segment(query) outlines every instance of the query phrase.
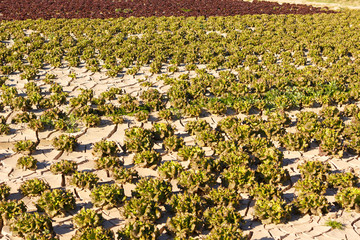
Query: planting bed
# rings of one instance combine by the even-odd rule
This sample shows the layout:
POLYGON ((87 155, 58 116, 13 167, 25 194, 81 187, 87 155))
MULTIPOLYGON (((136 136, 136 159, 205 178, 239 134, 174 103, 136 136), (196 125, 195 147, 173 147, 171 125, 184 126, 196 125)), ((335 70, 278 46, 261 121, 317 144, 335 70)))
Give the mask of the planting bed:
POLYGON ((51 1, 43 0, 4 0, 0 2, 0 19, 11 20, 37 19, 40 18, 46 19, 57 18, 112 18, 133 16, 138 17, 165 16, 222 16, 252 14, 309 14, 325 12, 332 12, 325 9, 317 8, 311 6, 298 4, 280 4, 272 2, 255 1, 251 2, 247 2, 239 0, 186 0, 182 1, 170 0, 165 1, 153 0, 141 0, 131 1, 121 0, 117 1, 109 0, 55 0, 51 1))
POLYGON ((253 15, 218 17, 184 17, 97 19, 63 19, 15 21, 2 21, 0 27, 0 180, 0 214, 2 218, 2 234, 4 239, 285 239, 356 239, 360 237, 360 191, 358 177, 360 173, 360 84, 359 11, 350 11, 345 13, 304 15, 253 15))

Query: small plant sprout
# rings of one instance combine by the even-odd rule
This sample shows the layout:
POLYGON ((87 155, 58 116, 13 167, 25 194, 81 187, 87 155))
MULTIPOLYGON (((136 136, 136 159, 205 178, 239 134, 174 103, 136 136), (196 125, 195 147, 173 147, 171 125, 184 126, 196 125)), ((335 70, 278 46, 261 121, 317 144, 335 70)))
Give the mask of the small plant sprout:
POLYGON ((342 224, 342 223, 335 220, 330 220, 330 219, 326 221, 325 225, 331 227, 332 229, 336 229, 343 230, 344 228, 344 224, 342 224))

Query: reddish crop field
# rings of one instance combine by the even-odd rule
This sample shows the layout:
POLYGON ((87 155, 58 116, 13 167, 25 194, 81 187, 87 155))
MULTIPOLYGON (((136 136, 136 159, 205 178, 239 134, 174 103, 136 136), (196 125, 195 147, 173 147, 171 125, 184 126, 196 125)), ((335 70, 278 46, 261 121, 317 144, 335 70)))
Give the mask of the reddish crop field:
POLYGON ((222 16, 252 14, 308 14, 326 12, 331 12, 326 10, 306 5, 288 4, 280 4, 271 2, 255 1, 251 3, 238 0, 183 0, 181 1, 175 0, 83 0, 0 0, 0 20, 13 20, 36 19, 41 18, 45 19, 56 18, 107 18, 126 17, 133 16, 137 17, 164 16, 222 16))

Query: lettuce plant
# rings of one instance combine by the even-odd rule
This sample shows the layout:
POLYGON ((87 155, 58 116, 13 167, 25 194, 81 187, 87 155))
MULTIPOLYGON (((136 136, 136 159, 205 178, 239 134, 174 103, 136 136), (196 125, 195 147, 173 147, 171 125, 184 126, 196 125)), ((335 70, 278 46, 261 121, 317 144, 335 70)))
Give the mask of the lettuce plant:
POLYGON ((36 212, 34 213, 25 213, 21 215, 15 220, 10 223, 10 229, 12 232, 13 236, 18 236, 24 238, 30 238, 32 234, 38 237, 37 239, 40 239, 40 237, 46 237, 46 239, 51 239, 54 234, 52 224, 51 218, 49 216, 45 215, 41 215, 36 212))
POLYGON ((10 194, 10 187, 5 183, 0 183, 0 201, 4 200, 8 199, 7 198, 10 194))
POLYGON ((176 237, 174 238, 183 239, 187 239, 192 235, 196 235, 194 234, 200 233, 203 226, 203 221, 193 213, 182 213, 180 212, 175 215, 167 220, 166 227, 169 232, 170 233, 176 237))
POLYGON ((99 240, 115 240, 115 236, 113 231, 111 230, 105 229, 102 227, 95 227, 93 228, 89 228, 83 231, 79 231, 70 239, 73 240, 86 240, 90 239, 99 240))
POLYGON ((196 171, 192 169, 191 169, 187 171, 183 171, 180 175, 178 179, 178 184, 179 188, 184 190, 185 192, 190 193, 194 193, 203 194, 208 192, 211 186, 215 185, 215 176, 211 174, 201 170, 196 171))
POLYGON ((197 133, 195 132, 208 131, 212 130, 212 129, 209 123, 204 120, 200 119, 202 120, 194 121, 189 121, 185 126, 185 131, 187 131, 190 135, 194 135, 197 133))
POLYGON ((161 211, 157 202, 154 201, 146 198, 131 198, 130 200, 125 202, 123 210, 123 213, 126 219, 139 220, 143 222, 148 221, 154 222, 154 221, 158 220, 161 216, 161 211))
POLYGON ((272 223, 278 224, 279 223, 285 222, 290 219, 291 215, 292 207, 288 204, 286 204, 286 201, 282 199, 270 199, 272 200, 264 199, 258 199, 255 204, 255 215, 263 224, 272 223))
POLYGON ((114 141, 101 140, 101 141, 95 143, 92 149, 92 154, 95 156, 99 157, 114 156, 119 152, 119 149, 117 145, 114 141))
POLYGON ((292 151, 307 151, 307 150, 309 147, 310 139, 308 135, 301 132, 297 132, 295 133, 288 133, 281 138, 280 141, 281 143, 287 150, 292 151))
POLYGON ((145 150, 149 150, 153 147, 154 143, 152 139, 152 134, 150 130, 145 129, 138 127, 133 127, 125 130, 125 143, 127 151, 134 152, 140 152, 145 150))
POLYGON ((283 184, 288 180, 290 179, 290 175, 287 169, 285 169, 280 166, 278 166, 271 161, 266 161, 259 165, 256 171, 257 176, 262 182, 270 184, 283 184))
POLYGON ((178 178, 183 170, 184 172, 184 167, 179 163, 175 161, 166 161, 166 162, 159 166, 158 171, 160 177, 164 179, 169 179, 169 180, 178 178))
POLYGON ((343 208, 349 210, 351 209, 355 209, 357 212, 360 211, 360 189, 356 187, 347 187, 349 188, 344 188, 339 190, 338 192, 335 196, 336 203, 337 203, 343 208))
POLYGON ((86 127, 90 128, 92 127, 96 127, 100 125, 100 122, 101 120, 99 116, 95 114, 88 114, 83 117, 83 122, 84 122, 86 127))
POLYGON ((317 179, 308 177, 297 181, 295 185, 295 189, 299 192, 304 194, 307 193, 312 193, 323 194, 325 193, 328 186, 328 183, 321 180, 322 179, 317 179))
POLYGON ((170 136, 164 139, 163 144, 164 148, 169 152, 173 152, 177 151, 185 145, 184 140, 183 138, 180 138, 175 135, 171 136, 170 136))
POLYGON ((50 171, 54 174, 56 175, 61 174, 62 180, 61 186, 65 186, 65 176, 68 176, 73 174, 77 169, 77 163, 73 161, 67 160, 61 160, 61 161, 54 163, 50 165, 50 171))
POLYGON ((119 167, 122 167, 124 163, 119 157, 113 156, 103 156, 105 157, 100 157, 95 160, 96 168, 99 169, 106 169, 108 170, 119 167))
POLYGON ((84 172, 82 172, 77 171, 73 173, 71 180, 71 184, 77 187, 82 189, 86 188, 87 189, 91 189, 96 186, 99 180, 99 178, 95 173, 83 171, 84 172))
POLYGON ((180 160, 185 161, 189 160, 193 158, 199 157, 203 157, 205 156, 205 152, 201 147, 197 146, 185 146, 181 148, 180 148, 177 154, 180 160))
POLYGON ((223 206, 216 206, 214 207, 208 208, 204 213, 205 222, 208 228, 211 229, 221 225, 226 224, 238 226, 242 223, 244 223, 244 222, 243 218, 239 212, 232 208, 230 208, 223 206))
POLYGON ((146 111, 138 111, 138 112, 134 114, 136 115, 134 115, 136 120, 140 122, 144 122, 143 123, 148 121, 150 116, 148 112, 146 111))
POLYGON ((313 178, 325 181, 327 177, 330 172, 331 167, 329 163, 325 163, 320 161, 308 161, 304 163, 299 165, 297 167, 300 171, 302 178, 313 178))
POLYGON ((19 216, 26 212, 27 208, 23 201, 13 200, 11 201, 1 201, 0 204, 0 212, 2 220, 2 224, 7 225, 9 224, 12 219, 16 219, 19 216))
POLYGON ((223 171, 221 178, 222 185, 231 189, 234 189, 241 192, 247 192, 252 188, 253 188, 255 181, 255 175, 254 171, 242 166, 232 166, 223 171))
POLYGON ((325 197, 315 193, 310 193, 306 194, 300 194, 296 199, 294 202, 294 206, 300 213, 304 214, 308 214, 312 215, 312 214, 321 216, 329 211, 329 204, 326 198, 325 197))
POLYGON ((29 170, 36 170, 37 168, 37 161, 34 157, 30 156, 21 156, 17 161, 17 167, 22 169, 24 170, 28 169, 29 170))
POLYGON ((77 145, 78 145, 77 141, 75 137, 63 134, 58 137, 55 137, 52 142, 53 147, 57 150, 63 151, 70 152, 74 151, 77 145))
POLYGON ((148 221, 134 220, 136 221, 131 221, 126 224, 122 229, 118 231, 118 238, 121 239, 138 239, 157 240, 160 235, 159 229, 158 229, 154 223, 148 221))
POLYGON ((8 125, 4 123, 0 123, 0 135, 5 135, 3 134, 8 135, 10 133, 10 129, 9 125, 8 125))
POLYGON ((73 224, 76 229, 78 229, 88 231, 93 228, 100 226, 103 220, 102 215, 94 210, 92 209, 88 209, 82 208, 79 212, 79 213, 74 216, 73 219, 73 224))
POLYGON ((50 217, 54 217, 60 215, 58 216, 64 217, 66 213, 74 209, 76 204, 75 203, 75 199, 73 195, 70 191, 66 191, 58 189, 51 190, 53 191, 48 190, 44 191, 41 195, 36 204, 36 206, 40 212, 41 211, 46 212, 50 217))
POLYGON ((99 207, 101 208, 108 209, 121 206, 124 202, 126 198, 125 194, 124 193, 124 189, 115 184, 105 184, 94 187, 91 192, 91 198, 93 203, 95 207, 99 207))
POLYGON ((19 189, 21 193, 25 196, 27 196, 31 197, 41 195, 41 193, 45 191, 50 189, 50 185, 43 180, 42 179, 34 178, 35 179, 31 179, 27 180, 21 184, 19 189))
POLYGON ((343 188, 354 187, 358 182, 358 178, 354 173, 350 172, 342 172, 340 173, 333 173, 328 175, 327 180, 329 184, 330 187, 339 188, 343 188))
POLYGON ((167 123, 155 123, 153 126, 152 130, 153 134, 155 140, 162 140, 166 138, 174 135, 174 127, 167 123))
POLYGON ((141 197, 153 200, 158 203, 161 204, 165 203, 172 193, 172 187, 170 183, 163 180, 156 179, 152 178, 143 178, 137 183, 132 195, 136 197, 141 197))
POLYGON ((178 194, 174 194, 167 202, 167 204, 169 204, 171 208, 171 212, 176 213, 193 213, 197 215, 197 216, 201 216, 204 209, 205 209, 206 203, 204 199, 197 194, 184 193, 180 193, 178 194))
POLYGON ((138 173, 135 169, 129 168, 120 167, 116 167, 112 169, 112 174, 116 182, 120 183, 121 184, 130 183, 134 183, 139 177, 138 173))
POLYGON ((243 234, 242 230, 237 225, 233 224, 224 224, 214 227, 206 237, 205 239, 208 240, 219 240, 223 239, 234 240, 247 240, 248 238, 248 236, 243 234))
POLYGON ((140 167, 144 167, 144 168, 148 167, 152 169, 156 168, 160 163, 161 162, 161 158, 160 154, 153 150, 144 150, 144 151, 136 153, 133 159, 134 164, 140 167))
POLYGON ((13 150, 17 153, 21 153, 30 154, 34 152, 36 148, 36 143, 31 141, 32 140, 20 140, 15 143, 14 148, 13 150))
POLYGON ((205 199, 208 205, 211 206, 223 206, 231 208, 235 208, 239 207, 241 199, 242 199, 241 195, 239 194, 233 189, 226 188, 222 187, 218 187, 210 190, 206 196, 205 194, 205 199))

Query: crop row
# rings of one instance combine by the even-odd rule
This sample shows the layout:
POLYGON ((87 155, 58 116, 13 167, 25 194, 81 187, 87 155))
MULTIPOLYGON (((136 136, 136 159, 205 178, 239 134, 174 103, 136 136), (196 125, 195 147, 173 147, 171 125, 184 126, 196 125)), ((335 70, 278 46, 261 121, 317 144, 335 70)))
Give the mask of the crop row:
MULTIPOLYGON (((51 219, 75 212, 78 191, 90 190, 92 209, 78 211, 71 222, 77 231, 73 239, 89 239, 91 235, 101 239, 114 239, 114 233, 102 227, 101 209, 119 208, 127 222, 118 233, 119 239, 155 239, 165 231, 177 238, 189 238, 208 231, 207 239, 241 239, 246 237, 241 229, 245 218, 238 212, 246 200, 255 200, 254 218, 264 223, 279 223, 288 221, 292 214, 323 215, 331 209, 359 210, 360 202, 357 173, 352 171, 334 172, 327 161, 307 161, 297 167, 301 178, 295 184, 283 164, 284 156, 279 146, 291 151, 305 151, 319 147, 320 154, 340 158, 344 155, 360 155, 359 66, 359 28, 354 22, 359 21, 357 11, 331 15, 295 16, 248 16, 197 18, 136 18, 104 20, 35 20, 3 22, 0 28, 1 116, 0 131, 3 136, 15 134, 12 127, 21 124, 34 131, 37 139, 16 141, 12 150, 17 157, 17 168, 33 171, 38 167, 36 153, 42 140, 38 135, 43 131, 55 130, 61 133, 51 141, 52 148, 60 152, 56 158, 47 160, 51 174, 62 175, 62 188, 53 190, 45 180, 27 179, 18 189, 22 196, 32 199, 38 211, 30 214, 23 201, 7 200, 11 190, 6 182, 0 185, 0 210, 4 226, 8 224, 14 235, 29 239, 51 239, 54 235, 51 219), (76 162, 63 159, 61 154, 78 151, 79 130, 99 127, 103 119, 107 120, 117 128, 128 124, 127 119, 134 117, 137 122, 147 122, 150 116, 157 120, 149 127, 126 127, 124 145, 114 141, 101 140, 91 143, 91 150, 96 168, 93 172, 79 170, 76 162), (77 96, 63 89, 63 80, 51 73, 50 67, 71 69, 85 67, 90 72, 106 74, 109 79, 135 79, 143 88, 136 97, 117 86, 97 94, 91 89, 79 88, 77 96), (185 120, 185 135, 194 137, 194 145, 186 144, 173 125, 173 120, 185 120), (151 168, 160 176, 156 178, 140 177, 135 168, 151 168), (223 117, 214 128, 200 116, 217 115, 223 117), (104 184, 96 172, 104 169, 113 182, 104 184), (125 198, 123 184, 135 184, 131 198, 125 198), (160 146, 165 154, 173 153, 177 161, 165 161, 156 146, 160 146), (296 196, 292 201, 284 199, 284 193, 291 188, 295 188, 296 196), (328 189, 337 191, 334 202, 329 202, 325 194, 328 189), (157 229, 160 218, 166 218, 165 228, 157 229), (295 119, 290 119, 289 110, 300 110, 295 119), (132 155, 132 164, 126 165, 122 159, 132 155), (175 182, 180 191, 174 194, 171 182, 175 182), (224 116, 237 113, 247 117, 224 116), (318 108, 318 114, 306 108, 318 108), (201 118, 189 121, 188 117, 201 118), (346 36, 347 42, 339 41, 346 36), (213 154, 206 154, 209 148, 213 154)), ((66 77, 76 82, 79 77, 73 72, 66 77)))
POLYGON ((220 1, 208 0, 189 0, 179 1, 169 0, 165 1, 151 0, 125 1, 119 1, 103 0, 99 1, 83 0, 55 0, 51 1, 39 0, 3 0, 0 4, 0 20, 14 20, 64 18, 107 18, 128 17, 133 16, 137 17, 164 16, 225 16, 251 14, 309 14, 325 12, 333 12, 326 9, 315 8, 311 6, 296 4, 280 4, 272 2, 258 1, 249 2, 238 0, 240 1, 224 0, 220 1))

